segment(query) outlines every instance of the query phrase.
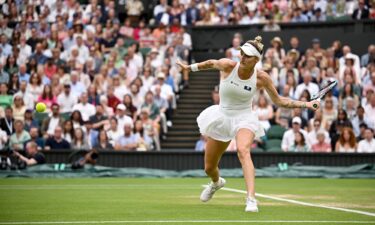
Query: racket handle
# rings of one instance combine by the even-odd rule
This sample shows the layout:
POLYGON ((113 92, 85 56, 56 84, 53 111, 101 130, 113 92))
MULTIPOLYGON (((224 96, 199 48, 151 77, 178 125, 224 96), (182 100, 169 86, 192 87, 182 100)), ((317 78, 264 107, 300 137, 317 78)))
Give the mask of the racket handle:
MULTIPOLYGON (((317 109, 318 108, 318 104, 314 103, 313 106, 313 108, 317 109)), ((321 99, 320 98, 316 99, 316 100, 320 102, 321 99)))

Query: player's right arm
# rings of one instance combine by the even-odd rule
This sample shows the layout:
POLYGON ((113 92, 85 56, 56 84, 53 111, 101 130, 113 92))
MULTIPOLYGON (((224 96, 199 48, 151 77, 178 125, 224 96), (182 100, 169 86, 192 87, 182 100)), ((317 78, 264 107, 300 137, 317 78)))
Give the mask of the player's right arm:
POLYGON ((192 67, 194 67, 194 65, 197 67, 198 71, 203 70, 207 70, 214 69, 225 72, 226 73, 230 73, 233 69, 233 68, 236 64, 237 63, 227 58, 223 58, 218 60, 212 59, 194 64, 190 65, 185 64, 179 61, 177 61, 177 63, 182 69, 184 71, 193 72, 192 67))

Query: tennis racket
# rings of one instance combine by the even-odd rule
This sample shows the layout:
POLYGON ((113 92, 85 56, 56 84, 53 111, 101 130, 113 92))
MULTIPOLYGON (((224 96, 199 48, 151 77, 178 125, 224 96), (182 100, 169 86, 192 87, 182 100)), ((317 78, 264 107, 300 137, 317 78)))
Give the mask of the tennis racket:
MULTIPOLYGON (((311 98, 311 101, 316 100, 320 101, 325 95, 337 85, 337 81, 330 81, 326 86, 321 89, 318 93, 311 98)), ((316 108, 319 106, 317 104, 313 104, 313 107, 316 108)))

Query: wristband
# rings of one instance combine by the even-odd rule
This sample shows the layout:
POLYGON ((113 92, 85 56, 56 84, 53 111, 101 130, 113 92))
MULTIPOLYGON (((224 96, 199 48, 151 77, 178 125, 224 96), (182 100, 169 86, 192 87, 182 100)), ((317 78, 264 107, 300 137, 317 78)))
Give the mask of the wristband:
POLYGON ((192 72, 195 72, 199 71, 198 66, 198 65, 196 62, 195 64, 191 64, 190 67, 192 72))

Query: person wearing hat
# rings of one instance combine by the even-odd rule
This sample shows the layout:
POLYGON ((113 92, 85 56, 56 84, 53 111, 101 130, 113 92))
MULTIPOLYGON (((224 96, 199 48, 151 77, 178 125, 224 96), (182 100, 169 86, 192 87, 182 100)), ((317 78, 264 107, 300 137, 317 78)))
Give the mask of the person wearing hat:
POLYGON ((255 199, 255 171, 253 163, 250 156, 250 147, 255 137, 259 138, 264 135, 264 131, 260 124, 258 117, 252 110, 252 102, 257 89, 264 89, 268 94, 273 102, 279 107, 294 108, 308 108, 315 111, 320 105, 318 101, 307 102, 297 101, 284 97, 280 96, 274 86, 270 77, 266 72, 255 69, 255 65, 261 60, 263 51, 263 45, 261 36, 257 36, 254 40, 250 40, 241 46, 241 58, 240 62, 235 62, 229 59, 224 58, 219 60, 209 60, 202 62, 189 65, 178 62, 176 63, 185 71, 194 72, 202 70, 213 69, 219 70, 221 78, 219 91, 220 97, 220 104, 211 106, 206 109, 198 116, 197 121, 201 134, 208 137, 205 155, 205 172, 212 180, 208 186, 204 189, 200 197, 201 201, 206 202, 212 198, 215 192, 224 186, 226 182, 219 174, 218 164, 223 153, 224 153, 232 139, 236 139, 239 160, 241 162, 247 190, 246 212, 258 212, 257 203, 255 199), (315 109, 312 105, 317 104, 315 109))
POLYGON ((72 93, 71 89, 71 85, 70 81, 65 81, 63 85, 64 89, 62 93, 59 94, 57 98, 57 102, 60 107, 61 113, 71 112, 73 107, 77 102, 78 101, 78 97, 74 94, 72 93))
POLYGON ((283 63, 282 62, 286 55, 285 51, 283 47, 283 43, 280 37, 274 37, 271 41, 271 43, 272 47, 267 49, 266 53, 265 54, 266 58, 270 58, 272 61, 272 66, 280 68, 283 67, 283 63))
POLYGON ((116 108, 116 117, 118 125, 120 129, 123 128, 126 123, 134 124, 133 123, 133 119, 127 115, 126 114, 126 107, 125 105, 121 103, 122 104, 118 104, 116 108))
POLYGON ((292 122, 292 128, 286 131, 283 136, 282 141, 281 147, 283 151, 288 151, 293 145, 295 141, 295 134, 300 132, 301 133, 303 134, 305 140, 309 140, 307 139, 308 135, 307 132, 301 128, 302 123, 302 119, 299 117, 293 117, 292 122))

